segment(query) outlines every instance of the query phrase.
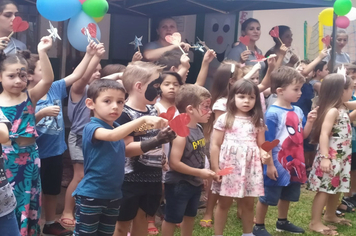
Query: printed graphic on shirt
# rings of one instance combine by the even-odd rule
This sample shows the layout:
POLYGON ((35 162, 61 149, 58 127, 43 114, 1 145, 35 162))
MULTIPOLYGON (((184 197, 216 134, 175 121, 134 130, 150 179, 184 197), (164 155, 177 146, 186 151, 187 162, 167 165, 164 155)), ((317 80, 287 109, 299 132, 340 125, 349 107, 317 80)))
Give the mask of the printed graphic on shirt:
MULTIPOLYGON (((60 111, 57 117, 49 116, 47 116, 41 119, 41 120, 38 124, 37 122, 36 128, 39 132, 51 135, 59 135, 63 128, 59 122, 62 118, 62 111, 60 111)), ((57 99, 53 101, 53 106, 58 106, 62 107, 61 104, 61 100, 57 99)), ((38 105, 37 111, 42 110, 42 109, 52 105, 51 104, 47 104, 45 105, 38 105)))

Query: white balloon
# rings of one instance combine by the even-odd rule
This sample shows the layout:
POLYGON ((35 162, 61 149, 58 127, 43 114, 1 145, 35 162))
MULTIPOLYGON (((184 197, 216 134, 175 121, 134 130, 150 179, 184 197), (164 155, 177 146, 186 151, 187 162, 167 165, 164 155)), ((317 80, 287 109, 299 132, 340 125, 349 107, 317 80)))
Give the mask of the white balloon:
POLYGON ((352 21, 356 20, 356 8, 354 7, 352 7, 350 11, 346 16, 350 21, 352 21))

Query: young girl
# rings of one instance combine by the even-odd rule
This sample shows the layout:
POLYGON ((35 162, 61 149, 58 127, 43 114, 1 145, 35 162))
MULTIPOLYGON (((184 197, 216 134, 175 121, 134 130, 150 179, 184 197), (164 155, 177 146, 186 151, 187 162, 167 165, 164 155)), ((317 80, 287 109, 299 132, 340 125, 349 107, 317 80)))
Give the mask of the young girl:
MULTIPOLYGON (((350 63, 350 57, 347 53, 343 52, 342 51, 342 50, 346 45, 348 42, 348 36, 346 31, 342 29, 340 29, 337 31, 336 40, 336 46, 335 51, 336 49, 335 61, 335 65, 342 64, 350 63)), ((323 59, 323 61, 329 62, 331 58, 330 51, 329 49, 328 51, 328 55, 323 59)))
POLYGON ((47 51, 52 45, 52 41, 51 37, 43 37, 38 45, 38 50, 40 65, 42 69, 42 75, 43 79, 33 88, 25 92, 28 80, 27 71, 27 63, 24 57, 17 54, 13 54, 5 58, 1 63, 0 69, 1 73, 0 80, 1 84, 0 88, 1 92, 0 97, 0 108, 12 125, 12 128, 9 133, 11 140, 2 147, 5 159, 5 169, 10 182, 13 187, 17 202, 17 206, 15 212, 20 229, 21 235, 39 235, 40 231, 39 220, 40 216, 41 194, 41 185, 39 172, 40 162, 39 156, 35 139, 38 136, 35 128, 35 105, 48 91, 53 81, 54 77, 51 64, 47 55, 47 51))
MULTIPOLYGON (((259 70, 258 70, 248 78, 245 76, 254 68, 251 66, 247 66, 243 67, 243 75, 245 79, 249 79, 255 83, 257 86, 259 83, 259 70)), ((260 95, 261 104, 263 113, 267 112, 266 111, 266 106, 265 97, 263 92, 261 92, 260 95)))
MULTIPOLYGON (((254 210, 254 198, 259 196, 264 195, 263 180, 263 174, 260 155, 260 147, 265 140, 262 108, 259 97, 260 93, 257 86, 250 80, 243 80, 238 81, 234 84, 229 93, 227 104, 227 112, 219 117, 214 125, 214 129, 211 139, 210 153, 212 169, 216 174, 221 170, 229 167, 233 168, 232 173, 222 177, 220 182, 213 181, 212 188, 213 193, 219 194, 219 199, 215 215, 215 222, 214 227, 215 235, 223 235, 229 209, 233 201, 233 198, 240 198, 240 204, 243 214, 241 215, 243 223, 243 236, 252 234, 254 210)), ((267 157, 267 153, 263 152, 263 157, 267 157)))
MULTIPOLYGON (((65 132, 62 103, 63 99, 67 97, 67 93, 66 88, 70 86, 82 77, 91 59, 96 52, 96 44, 92 41, 87 48, 87 52, 82 61, 73 72, 73 73, 63 79, 55 81, 52 85, 47 94, 38 101, 36 107, 36 128, 38 135, 36 142, 38 146, 39 154, 41 161, 41 182, 43 193, 43 205, 45 213, 45 224, 43 230, 43 234, 51 234, 60 232, 63 236, 72 232, 65 229, 59 223, 55 221, 57 197, 60 193, 63 170, 63 160, 62 156, 67 147, 65 140, 65 132)), ((42 75, 40 63, 36 54, 31 54, 28 60, 28 76, 29 84, 27 88, 30 90, 36 86, 42 79, 42 75)))
POLYGON ((326 205, 326 211, 324 217, 324 222, 348 225, 350 225, 350 221, 336 216, 335 213, 340 195, 340 193, 349 191, 350 179, 350 172, 351 140, 352 136, 350 120, 348 115, 348 111, 343 103, 349 101, 352 95, 353 85, 350 78, 339 74, 331 74, 324 79, 321 86, 319 97, 321 102, 319 105, 318 115, 316 120, 312 137, 312 141, 320 144, 313 165, 310 175, 307 188, 317 192, 314 198, 312 209, 312 218, 309 226, 310 230, 326 235, 337 235, 336 229, 323 225, 321 217, 324 206, 326 205))

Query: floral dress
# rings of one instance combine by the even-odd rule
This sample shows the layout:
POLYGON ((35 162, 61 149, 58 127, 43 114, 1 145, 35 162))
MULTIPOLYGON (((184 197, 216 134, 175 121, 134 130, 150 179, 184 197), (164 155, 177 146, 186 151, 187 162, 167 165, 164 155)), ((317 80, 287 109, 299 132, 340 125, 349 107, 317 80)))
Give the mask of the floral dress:
POLYGON ((40 235, 40 228, 39 223, 41 208, 40 210, 41 200, 40 162, 39 156, 36 143, 26 146, 20 146, 16 143, 16 139, 20 137, 26 137, 31 138, 37 137, 35 126, 35 109, 28 95, 27 100, 15 106, 1 107, 0 108, 12 125, 10 132, 11 146, 2 145, 5 168, 7 177, 13 189, 17 201, 17 205, 15 212, 22 236, 29 236, 40 235))
POLYGON ((218 118, 214 126, 215 129, 225 132, 224 139, 220 149, 219 160, 219 166, 220 170, 230 167, 234 167, 232 173, 222 177, 221 184, 213 180, 212 187, 213 193, 223 196, 238 198, 263 196, 264 194, 263 171, 260 156, 260 150, 256 141, 259 130, 254 125, 251 121, 251 117, 244 117, 236 116, 234 123, 231 129, 225 130, 226 113, 218 118))
POLYGON ((308 190, 325 192, 329 194, 334 194, 342 192, 349 192, 350 186, 351 153, 351 141, 352 137, 351 126, 347 110, 339 109, 339 116, 332 129, 329 141, 329 155, 331 159, 332 167, 331 171, 328 173, 324 173, 320 167, 321 161, 320 153, 318 149, 318 151, 313 164, 313 168, 310 174, 308 184, 307 186, 308 190))

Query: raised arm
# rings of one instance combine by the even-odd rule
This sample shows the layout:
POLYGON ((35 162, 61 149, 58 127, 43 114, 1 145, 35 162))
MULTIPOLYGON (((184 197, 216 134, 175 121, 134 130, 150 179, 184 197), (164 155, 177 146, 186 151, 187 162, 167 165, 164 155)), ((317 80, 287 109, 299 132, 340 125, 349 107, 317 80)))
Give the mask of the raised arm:
POLYGON ((187 54, 182 54, 181 59, 180 57, 181 67, 177 72, 181 77, 184 84, 185 83, 190 67, 190 59, 187 54))
MULTIPOLYGON (((171 45, 167 46, 155 49, 146 49, 143 53, 144 58, 148 61, 157 61, 166 51, 170 51, 176 49, 178 49, 178 46, 174 45, 171 45)), ((182 49, 186 52, 188 52, 190 47, 190 45, 186 43, 182 42, 181 45, 182 49)))
POLYGON ((314 70, 314 69, 318 64, 320 62, 328 55, 327 50, 328 49, 323 49, 319 54, 317 58, 315 58, 312 62, 307 65, 301 73, 304 76, 308 76, 309 73, 314 70))
POLYGON ((195 84, 200 86, 204 86, 208 75, 208 72, 209 66, 211 62, 215 57, 216 59, 216 53, 214 50, 210 49, 205 53, 198 76, 195 84))
POLYGON ((82 78, 75 82, 72 86, 70 92, 70 94, 73 100, 77 100, 73 98, 77 97, 81 98, 84 92, 85 88, 89 81, 92 75, 95 71, 97 66, 98 66, 105 51, 104 45, 102 43, 98 44, 96 49, 96 53, 92 58, 82 78))
POLYGON ((81 79, 88 68, 88 66, 91 60, 95 54, 97 45, 96 45, 92 40, 88 46, 87 45, 86 53, 84 57, 80 63, 75 69, 72 74, 64 78, 66 84, 66 88, 70 86, 78 80, 81 79))
POLYGON ((269 88, 271 84, 271 74, 276 67, 277 61, 276 63, 276 58, 267 58, 268 68, 264 78, 263 79, 260 84, 258 84, 259 91, 262 92, 269 88))
POLYGON ((38 49, 39 61, 41 67, 42 73, 42 77, 41 81, 36 84, 30 91, 29 89, 29 95, 33 103, 33 104, 37 104, 37 101, 43 97, 45 95, 46 95, 51 86, 53 82, 54 78, 53 70, 49 59, 47 53, 47 52, 52 46, 52 38, 48 36, 44 37, 43 37, 38 45, 38 49))

